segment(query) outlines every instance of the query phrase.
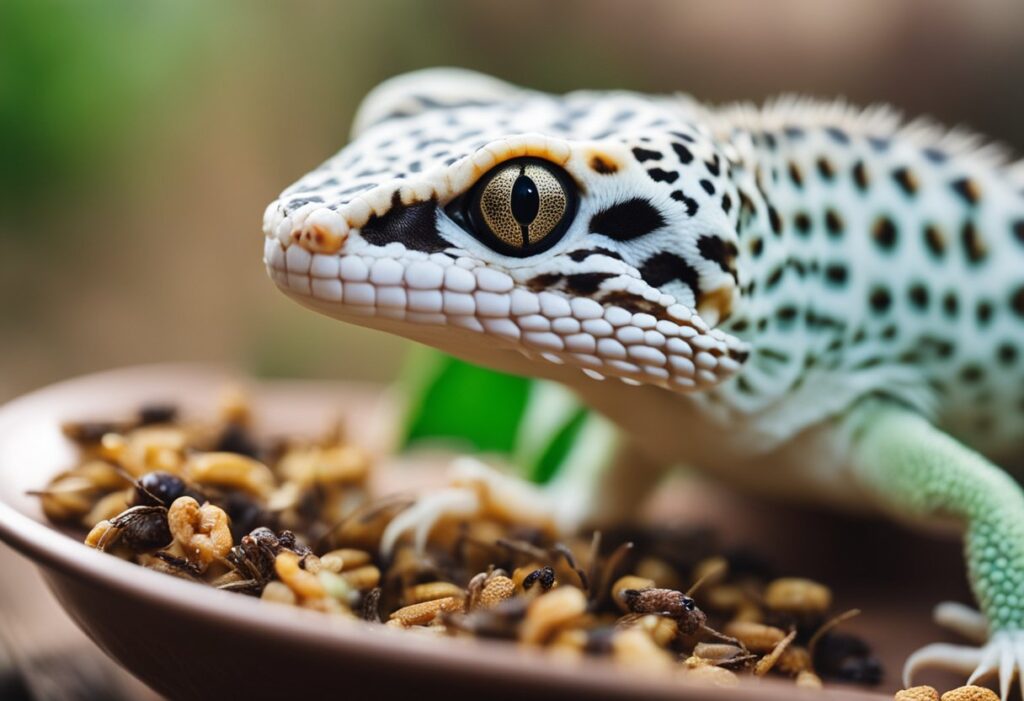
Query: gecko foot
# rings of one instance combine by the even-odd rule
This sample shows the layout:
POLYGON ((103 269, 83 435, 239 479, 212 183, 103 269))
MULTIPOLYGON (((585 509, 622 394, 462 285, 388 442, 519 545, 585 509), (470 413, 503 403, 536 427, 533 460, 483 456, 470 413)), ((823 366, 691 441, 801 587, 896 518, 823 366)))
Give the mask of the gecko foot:
MULTIPOLYGON (((909 657, 903 669, 904 684, 909 687, 915 674, 925 668, 932 667, 969 675, 967 683, 971 684, 998 672, 1000 696, 1003 701, 1007 701, 1012 682, 1024 669, 1024 631, 1000 631, 993 634, 989 641, 980 647, 962 646, 943 643, 932 644, 918 650, 909 657)), ((1022 687, 1022 698, 1024 698, 1024 687, 1022 687)))
POLYGON ((499 520, 526 523, 545 529, 554 529, 554 507, 549 495, 537 486, 512 475, 504 474, 491 466, 469 457, 455 460, 448 472, 449 486, 429 491, 391 521, 382 535, 380 548, 382 556, 389 559, 401 537, 413 533, 413 544, 419 553, 425 549, 429 535, 436 524, 444 518, 471 518, 483 516, 499 520))

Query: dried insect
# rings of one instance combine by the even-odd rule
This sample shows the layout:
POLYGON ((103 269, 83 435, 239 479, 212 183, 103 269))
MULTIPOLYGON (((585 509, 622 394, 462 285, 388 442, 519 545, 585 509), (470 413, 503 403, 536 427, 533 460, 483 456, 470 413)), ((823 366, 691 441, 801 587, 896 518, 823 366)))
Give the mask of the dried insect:
POLYGON ((535 584, 539 584, 542 589, 546 591, 552 588, 555 582, 555 571, 549 566, 534 570, 525 577, 522 584, 524 590, 530 590, 535 584))
POLYGON ((142 406, 138 411, 137 425, 142 426, 154 424, 171 423, 176 420, 178 413, 178 409, 176 405, 168 404, 155 403, 142 406))
POLYGON ((170 544, 172 539, 167 520, 167 509, 161 506, 135 506, 124 511, 109 521, 108 527, 95 543, 97 550, 105 550, 119 543, 136 553, 155 551, 170 544))
POLYGON ((363 599, 361 611, 361 616, 365 621, 381 623, 380 608, 380 601, 383 591, 380 587, 376 587, 367 592, 363 599))
POLYGON ((662 615, 677 619, 682 633, 689 635, 702 628, 706 623, 706 614, 697 607, 693 599, 676 590, 652 588, 650 589, 626 589, 622 594, 628 608, 633 613, 650 613, 662 615))
POLYGON ((187 484, 179 476, 166 472, 157 471, 144 474, 135 481, 134 488, 133 504, 136 505, 169 507, 176 499, 189 493, 187 484))

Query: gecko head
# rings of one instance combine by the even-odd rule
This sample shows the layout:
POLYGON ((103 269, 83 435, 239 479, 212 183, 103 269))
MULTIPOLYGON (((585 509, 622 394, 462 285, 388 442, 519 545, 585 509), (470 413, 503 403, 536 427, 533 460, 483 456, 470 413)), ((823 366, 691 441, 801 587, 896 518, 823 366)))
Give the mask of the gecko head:
POLYGON ((432 69, 394 78, 370 92, 356 116, 351 144, 282 193, 265 211, 265 265, 278 286, 303 303, 340 319, 391 331, 506 370, 500 350, 579 368, 597 380, 605 376, 682 391, 711 386, 734 374, 747 355, 744 343, 715 327, 728 317, 737 298, 736 241, 737 192, 729 181, 730 155, 718 149, 700 118, 702 108, 684 97, 654 98, 626 92, 579 92, 556 96, 525 90, 479 74, 455 69, 432 69))

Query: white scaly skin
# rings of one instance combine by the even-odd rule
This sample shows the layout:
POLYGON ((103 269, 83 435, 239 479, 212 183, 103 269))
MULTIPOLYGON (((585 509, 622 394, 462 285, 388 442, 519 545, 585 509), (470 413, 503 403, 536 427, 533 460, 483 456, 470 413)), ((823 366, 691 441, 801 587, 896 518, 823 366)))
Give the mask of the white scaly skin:
MULTIPOLYGON (((746 105, 713 110, 687 98, 587 92, 556 96, 526 91, 468 71, 434 70, 395 78, 370 93, 357 116, 353 143, 283 193, 264 214, 265 260, 273 280, 295 299, 333 317, 403 335, 489 367, 560 381, 619 424, 651 460, 664 464, 686 462, 761 492, 884 511, 920 522, 950 517, 966 526, 968 570, 992 638, 982 651, 929 648, 914 657, 908 671, 928 662, 1000 672, 1003 692, 1024 660, 1020 631, 1024 625, 1024 536, 1024 498, 1016 484, 985 459, 1014 460, 1024 452, 1024 238, 1024 170, 972 137, 899 121, 891 112, 789 99, 758 109, 746 105), (455 211, 493 168, 526 157, 545 161, 568 176, 579 197, 566 229, 535 254, 510 256, 455 211), (907 431, 885 430, 903 421, 907 431)), ((427 498, 394 523, 389 543, 411 530, 423 539, 437 517, 497 507, 521 511, 537 496, 517 483, 464 462, 454 489, 427 498)), ((562 480, 562 496, 584 491, 594 505, 595 472, 580 468, 562 480)), ((569 521, 588 515, 579 507, 569 521)))

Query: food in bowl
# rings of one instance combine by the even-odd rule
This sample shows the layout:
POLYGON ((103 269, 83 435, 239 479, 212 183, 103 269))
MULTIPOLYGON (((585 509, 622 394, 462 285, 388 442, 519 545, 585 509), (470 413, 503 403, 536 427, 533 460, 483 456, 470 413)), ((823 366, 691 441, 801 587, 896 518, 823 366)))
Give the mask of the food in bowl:
POLYGON ((415 500, 402 494, 376 495, 369 486, 375 461, 337 429, 317 439, 268 440, 254 434, 248 403, 240 393, 229 392, 216 421, 200 421, 182 416, 174 405, 141 406, 135 416, 65 424, 64 432, 79 448, 78 462, 36 493, 48 519, 79 535, 88 546, 168 575, 274 603, 316 610, 332 616, 372 621, 418 634, 504 639, 566 657, 603 656, 619 665, 725 684, 737 683, 740 675, 789 677, 801 687, 821 687, 823 679, 872 684, 881 678, 880 666, 865 642, 836 628, 856 611, 836 614, 828 586, 801 578, 780 578, 756 554, 724 548, 708 530, 626 525, 562 538, 535 523, 496 513, 440 521, 423 544, 402 541, 385 557, 381 541, 387 525, 415 500))

